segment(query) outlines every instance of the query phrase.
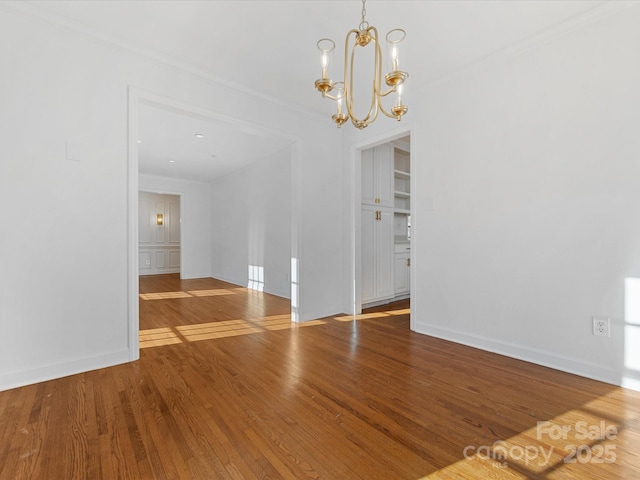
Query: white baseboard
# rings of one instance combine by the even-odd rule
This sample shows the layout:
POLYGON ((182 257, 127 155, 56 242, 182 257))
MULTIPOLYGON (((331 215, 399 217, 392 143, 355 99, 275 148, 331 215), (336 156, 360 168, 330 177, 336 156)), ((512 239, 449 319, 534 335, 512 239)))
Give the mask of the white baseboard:
MULTIPOLYGON (((215 279, 236 285, 243 288, 247 288, 247 286, 242 284, 239 280, 235 279, 228 278, 222 275, 213 274, 209 276, 215 279)), ((264 293, 268 293, 268 294, 280 297, 287 299, 290 299, 290 292, 286 292, 275 289, 264 288, 264 293)))
POLYGON ((410 298, 410 293, 405 293, 407 294, 403 294, 367 303, 362 304, 362 309, 365 309, 384 305, 403 300, 410 298))
POLYGON ((120 364, 126 363, 130 362, 129 349, 93 356, 52 365, 48 365, 27 370, 0 375, 0 391, 7 390, 63 377, 120 364))
POLYGON ((209 277, 218 280, 225 282, 230 283, 239 287, 246 288, 246 284, 244 285, 237 279, 233 279, 223 276, 225 275, 214 274, 216 273, 209 275, 209 277))
POLYGON ((620 374, 612 369, 570 358, 554 353, 484 337, 424 324, 417 323, 413 326, 416 332, 502 355, 592 379, 619 386, 623 386, 620 374))
POLYGON ((188 280, 186 279, 191 279, 210 278, 211 276, 212 275, 208 272, 196 273, 192 273, 186 272, 182 274, 181 279, 188 280))
POLYGON ((280 297, 285 299, 290 300, 290 292, 285 292, 277 290, 275 290, 265 289, 264 292, 269 294, 272 295, 280 297))
POLYGON ((166 270, 157 270, 149 271, 143 270, 139 271, 139 276, 150 276, 154 275, 171 274, 180 273, 180 269, 168 269, 166 270))

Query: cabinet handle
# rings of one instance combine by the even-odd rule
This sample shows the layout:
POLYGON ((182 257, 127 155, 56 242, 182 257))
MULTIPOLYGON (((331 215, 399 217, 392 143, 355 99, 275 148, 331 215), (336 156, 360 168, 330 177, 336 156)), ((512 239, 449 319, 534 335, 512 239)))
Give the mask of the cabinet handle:
POLYGON ((376 219, 377 221, 381 220, 381 215, 380 211, 376 211, 376 219))
POLYGON ((410 258, 408 258, 407 261, 407 267, 410 267, 410 258))

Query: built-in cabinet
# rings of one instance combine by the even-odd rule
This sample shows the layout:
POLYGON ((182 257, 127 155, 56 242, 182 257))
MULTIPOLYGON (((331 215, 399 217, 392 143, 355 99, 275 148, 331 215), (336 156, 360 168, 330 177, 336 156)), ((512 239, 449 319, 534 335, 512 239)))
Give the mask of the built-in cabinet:
POLYGON ((362 151, 361 180, 361 303, 364 306, 379 304, 408 296, 410 292, 409 274, 410 260, 410 167, 407 137, 400 142, 392 142, 362 151))
POLYGON ((393 213, 391 209, 370 205, 362 205, 361 216, 362 248, 362 265, 361 300, 363 304, 374 302, 394 297, 393 268, 393 213))

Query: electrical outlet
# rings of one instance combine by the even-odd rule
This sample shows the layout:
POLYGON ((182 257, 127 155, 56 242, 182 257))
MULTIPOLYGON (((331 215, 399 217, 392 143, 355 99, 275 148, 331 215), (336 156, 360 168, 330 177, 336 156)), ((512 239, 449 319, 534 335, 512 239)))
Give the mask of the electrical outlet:
POLYGON ((593 317, 593 335, 595 336, 610 337, 610 319, 605 317, 593 317))

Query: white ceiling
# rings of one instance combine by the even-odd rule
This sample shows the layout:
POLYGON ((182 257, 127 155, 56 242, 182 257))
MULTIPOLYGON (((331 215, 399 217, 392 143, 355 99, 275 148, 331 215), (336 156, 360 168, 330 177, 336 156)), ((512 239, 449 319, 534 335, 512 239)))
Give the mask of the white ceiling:
POLYGON ((246 131, 226 122, 194 116, 158 106, 142 104, 138 108, 139 118, 139 169, 140 173, 166 177, 200 181, 213 181, 235 170, 243 168, 254 162, 268 158, 273 154, 288 149, 290 141, 277 137, 261 135, 255 132, 246 131), (195 135, 202 135, 201 139, 195 135))
MULTIPOLYGON (((362 1, 268 0, 148 1, 78 1, 36 0, 28 3, 41 13, 55 21, 163 60, 307 110, 328 114, 329 109, 312 85, 320 75, 315 42, 322 37, 331 37, 337 44, 335 60, 341 65, 344 37, 349 29, 358 28, 361 18, 362 1)), ((446 76, 495 54, 559 28, 608 2, 597 0, 455 0, 394 1, 368 0, 366 20, 383 35, 392 28, 401 27, 407 31, 405 65, 410 74, 407 86, 409 100, 411 90, 446 76)), ((210 178, 229 171, 223 165, 233 156, 248 161, 255 160, 257 153, 287 148, 282 141, 229 130, 228 126, 187 117, 153 107, 142 108, 140 162, 141 172, 169 175, 168 156, 197 163, 196 167, 182 173, 179 163, 172 164, 174 175, 183 178, 210 178), (195 143, 193 133, 205 133, 205 139, 195 143)))

